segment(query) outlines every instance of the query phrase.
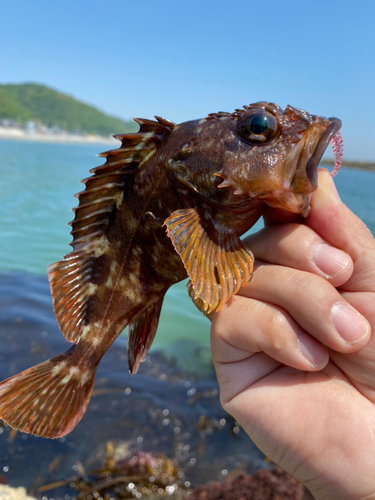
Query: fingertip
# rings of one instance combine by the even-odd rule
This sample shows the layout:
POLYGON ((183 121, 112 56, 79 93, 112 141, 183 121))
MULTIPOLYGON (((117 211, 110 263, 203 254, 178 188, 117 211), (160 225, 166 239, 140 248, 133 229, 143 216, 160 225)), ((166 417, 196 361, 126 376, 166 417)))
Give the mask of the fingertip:
POLYGON ((337 287, 343 284, 349 279, 353 272, 353 262, 350 256, 345 252, 330 245, 323 241, 322 242, 318 242, 311 248, 311 262, 324 277, 337 287))
MULTIPOLYGON (((318 172, 318 189, 312 194, 311 203, 311 208, 314 210, 322 206, 326 206, 329 204, 341 202, 340 198, 333 179, 330 173, 327 169, 319 167, 318 172)), ((299 214, 293 213, 280 208, 276 208, 266 205, 263 216, 265 226, 277 224, 292 223, 303 223, 306 219, 299 214)))
POLYGON ((335 303, 331 309, 331 319, 332 323, 340 337, 345 342, 345 346, 351 350, 355 351, 360 350, 363 346, 367 344, 371 334, 371 326, 367 319, 354 309, 343 303, 335 303))
POLYGON ((327 364, 329 360, 329 355, 325 348, 319 342, 314 339, 308 334, 304 332, 300 332, 298 336, 298 347, 300 352, 303 356, 309 363, 312 366, 307 371, 315 371, 323 369, 327 364))
POLYGON ((300 214, 293 213, 280 208, 274 208, 267 205, 264 211, 263 216, 265 226, 273 225, 277 224, 294 223, 302 223, 304 220, 300 214))
POLYGON ((333 179, 329 171, 323 168, 318 168, 318 188, 313 194, 311 200, 311 208, 314 210, 320 207, 329 204, 336 203, 340 202, 340 198, 333 179))
POLYGON ((327 242, 337 248, 346 251, 345 244, 347 239, 347 235, 343 233, 345 212, 343 203, 339 200, 333 180, 329 172, 325 169, 319 169, 318 174, 318 188, 312 195, 310 203, 311 209, 310 214, 306 220, 306 224, 311 228, 327 242))

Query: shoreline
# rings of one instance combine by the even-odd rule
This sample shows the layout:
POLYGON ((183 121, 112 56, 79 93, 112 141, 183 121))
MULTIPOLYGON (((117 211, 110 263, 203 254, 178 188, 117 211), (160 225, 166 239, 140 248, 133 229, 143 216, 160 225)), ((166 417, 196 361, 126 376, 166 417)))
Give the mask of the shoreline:
MULTIPOLYGON (((341 167, 346 168, 350 168, 366 170, 375 171, 375 162, 366 161, 350 160, 343 160, 341 163, 341 167)), ((325 159, 320 163, 332 166, 335 164, 335 160, 325 159)))
POLYGON ((61 143, 76 144, 116 144, 119 142, 112 137, 105 137, 92 134, 75 134, 67 132, 51 133, 47 133, 35 132, 31 134, 22 129, 10 127, 0 127, 0 140, 13 140, 35 142, 61 143))
MULTIPOLYGON (((118 142, 113 136, 105 137, 92 134, 85 134, 83 135, 66 132, 54 133, 47 133, 35 132, 31 134, 22 129, 13 127, 0 127, 0 140, 13 140, 35 142, 62 143, 71 144, 118 144, 118 142)), ((342 160, 341 167, 375 171, 375 162, 356 160, 342 160)), ((336 161, 332 159, 323 159, 322 164, 333 166, 336 161)))

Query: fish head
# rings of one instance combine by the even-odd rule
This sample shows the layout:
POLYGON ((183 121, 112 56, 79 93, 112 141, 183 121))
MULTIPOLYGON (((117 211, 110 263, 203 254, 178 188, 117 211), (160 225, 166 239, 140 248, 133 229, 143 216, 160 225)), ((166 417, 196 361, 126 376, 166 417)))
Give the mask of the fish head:
POLYGON ((290 106, 283 110, 275 104, 266 102, 258 102, 232 113, 233 121, 227 121, 228 130, 225 141, 225 146, 222 150, 222 167, 215 174, 222 182, 216 187, 229 191, 231 200, 236 197, 262 200, 272 207, 278 207, 308 217, 311 194, 317 187, 317 171, 319 163, 327 147, 341 127, 341 121, 336 118, 328 118, 312 115, 303 110, 290 106))

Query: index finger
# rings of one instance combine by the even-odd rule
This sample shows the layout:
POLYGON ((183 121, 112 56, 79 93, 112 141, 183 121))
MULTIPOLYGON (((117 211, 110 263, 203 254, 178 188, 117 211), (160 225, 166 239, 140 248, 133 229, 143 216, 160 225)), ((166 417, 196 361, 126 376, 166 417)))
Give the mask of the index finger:
POLYGON ((306 219, 305 219, 299 214, 292 213, 280 208, 275 208, 268 206, 264 210, 263 217, 265 226, 276 225, 274 224, 295 223, 304 223, 306 219))
POLYGON ((327 170, 319 168, 318 177, 318 189, 313 193, 311 201, 311 211, 309 216, 306 220, 306 224, 310 227, 326 241, 335 247, 342 250, 351 256, 354 263, 354 271, 351 277, 345 284, 343 290, 350 292, 375 292, 375 240, 368 228, 339 198, 332 178, 327 170))
POLYGON ((318 172, 318 189, 312 194, 310 216, 304 220, 300 215, 291 213, 284 210, 267 207, 264 216, 265 226, 294 222, 308 225, 326 242, 350 255, 354 263, 354 273, 342 288, 349 292, 375 292, 375 240, 371 233, 364 223, 344 204, 340 200, 331 175, 327 170, 320 168, 318 172))

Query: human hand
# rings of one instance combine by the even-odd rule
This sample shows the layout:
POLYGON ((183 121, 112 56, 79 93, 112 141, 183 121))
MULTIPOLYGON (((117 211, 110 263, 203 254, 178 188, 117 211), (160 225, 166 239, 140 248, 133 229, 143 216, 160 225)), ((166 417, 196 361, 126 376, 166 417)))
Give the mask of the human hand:
POLYGON ((338 198, 328 171, 319 170, 319 189, 313 194, 311 214, 304 224, 297 224, 295 216, 271 208, 266 217, 266 228, 246 240, 256 259, 253 279, 214 316, 211 331, 212 356, 218 378, 222 405, 242 426, 258 447, 270 458, 306 485, 318 500, 375 499, 375 241, 369 230, 338 198))

